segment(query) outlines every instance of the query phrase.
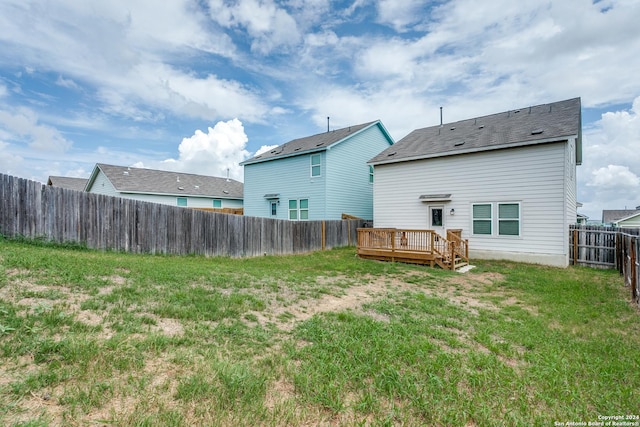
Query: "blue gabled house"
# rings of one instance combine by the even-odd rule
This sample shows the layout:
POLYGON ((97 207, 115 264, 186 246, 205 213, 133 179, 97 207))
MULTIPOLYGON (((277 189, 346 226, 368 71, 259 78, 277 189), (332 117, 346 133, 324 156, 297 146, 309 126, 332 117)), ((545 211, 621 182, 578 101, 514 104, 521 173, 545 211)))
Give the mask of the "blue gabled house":
POLYGON ((241 163, 244 167, 244 215, 294 220, 325 220, 340 219, 345 214, 366 219, 373 219, 373 168, 366 162, 395 142, 379 120, 293 140, 241 163))

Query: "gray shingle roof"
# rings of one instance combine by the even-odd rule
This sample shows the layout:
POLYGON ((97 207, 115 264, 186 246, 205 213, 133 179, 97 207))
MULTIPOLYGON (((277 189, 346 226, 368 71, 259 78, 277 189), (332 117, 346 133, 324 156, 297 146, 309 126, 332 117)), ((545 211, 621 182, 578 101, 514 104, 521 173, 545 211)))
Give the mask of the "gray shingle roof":
POLYGON ((605 224, 613 223, 615 221, 626 218, 640 212, 640 210, 636 209, 627 209, 623 210, 602 210, 602 223, 605 224))
POLYGON ((445 156, 557 141, 574 136, 578 137, 577 148, 577 163, 581 164, 581 102, 579 97, 568 100, 503 112, 442 125, 416 129, 393 145, 369 161, 374 164, 380 164, 445 156))
MULTIPOLYGON (((243 183, 235 180, 217 177, 159 170, 108 165, 99 163, 95 166, 103 172, 118 191, 122 192, 179 195, 239 199, 243 199, 243 183)), ((95 169, 92 178, 94 180, 95 169)))
POLYGON ((49 176, 47 184, 52 186, 80 191, 84 191, 88 179, 84 178, 77 178, 57 176, 49 176))
POLYGON ((288 157, 315 151, 321 151, 334 144, 374 124, 379 123, 379 120, 370 122, 314 135, 293 140, 279 146, 269 151, 253 157, 239 164, 244 165, 272 160, 279 158, 288 157))

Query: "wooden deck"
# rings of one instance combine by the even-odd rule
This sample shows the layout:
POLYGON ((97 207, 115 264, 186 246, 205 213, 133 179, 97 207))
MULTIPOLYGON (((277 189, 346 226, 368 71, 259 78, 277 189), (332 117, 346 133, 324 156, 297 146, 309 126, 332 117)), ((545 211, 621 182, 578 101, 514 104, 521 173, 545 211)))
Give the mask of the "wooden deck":
POLYGON ((468 264, 469 260, 468 253, 468 241, 460 238, 461 230, 448 230, 446 238, 431 230, 414 230, 383 228, 358 228, 358 235, 357 254, 362 258, 390 261, 423 264, 432 266, 437 265, 444 269, 454 270, 468 264))

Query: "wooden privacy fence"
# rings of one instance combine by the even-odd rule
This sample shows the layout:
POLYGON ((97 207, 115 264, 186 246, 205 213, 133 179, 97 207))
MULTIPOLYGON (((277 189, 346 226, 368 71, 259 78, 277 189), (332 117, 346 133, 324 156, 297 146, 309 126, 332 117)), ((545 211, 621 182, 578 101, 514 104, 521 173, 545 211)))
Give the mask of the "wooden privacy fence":
POLYGON ((640 295, 639 288, 640 272, 638 255, 640 251, 640 229, 594 226, 588 226, 572 225, 569 230, 570 262, 574 265, 581 265, 599 268, 607 268, 616 269, 624 276, 625 284, 630 287, 633 301, 640 304, 640 295))
POLYGON ((337 220, 296 222, 209 212, 96 194, 43 185, 37 182, 0 174, 0 234, 10 237, 40 238, 60 243, 73 242, 95 249, 157 254, 199 254, 209 256, 227 256, 234 257, 257 256, 267 254, 293 254, 357 244, 357 228, 365 225, 363 220, 337 220))

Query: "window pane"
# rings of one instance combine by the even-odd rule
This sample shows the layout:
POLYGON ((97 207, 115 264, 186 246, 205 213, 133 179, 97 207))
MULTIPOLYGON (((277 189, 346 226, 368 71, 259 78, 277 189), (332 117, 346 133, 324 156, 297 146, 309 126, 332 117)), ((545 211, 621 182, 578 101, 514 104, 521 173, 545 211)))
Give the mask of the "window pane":
POLYGON ((431 225, 433 226, 437 226, 439 227, 443 225, 442 218, 443 210, 440 208, 434 209, 436 208, 432 209, 431 210, 431 217, 432 215, 431 221, 431 225))
POLYGON ((184 198, 181 197, 177 198, 177 206, 187 207, 187 198, 184 198))
POLYGON ((474 220, 473 223, 473 234, 487 235, 491 235, 491 221, 489 220, 474 220))
POLYGON ((519 236, 519 221, 515 220, 499 220, 499 235, 506 235, 519 236))
POLYGON ((308 209, 308 199, 301 199, 300 202, 300 209, 308 209))
POLYGON ((297 209, 297 200, 289 200, 289 209, 297 209))
POLYGON ((213 207, 216 208, 221 208, 222 206, 222 201, 220 200, 213 200, 213 207))
POLYGON ((481 205, 473 205, 473 218, 476 219, 490 219, 491 217, 491 204, 483 204, 481 205))
POLYGON ((369 182, 372 183, 374 182, 374 167, 370 165, 369 166, 369 182))
POLYGON ((297 210, 290 210, 289 213, 289 219, 292 220, 297 220, 297 210))
POLYGON ((271 214, 272 216, 276 216, 277 214, 277 203, 275 202, 271 202, 271 214))
POLYGON ((308 218, 308 210, 300 210, 300 219, 303 220, 307 220, 308 218))
POLYGON ((321 156, 318 154, 311 156, 311 177, 320 176, 321 172, 321 166, 320 168, 321 160, 321 156))
POLYGON ((499 218, 506 218, 515 219, 519 218, 519 204, 498 204, 499 214, 499 218))

